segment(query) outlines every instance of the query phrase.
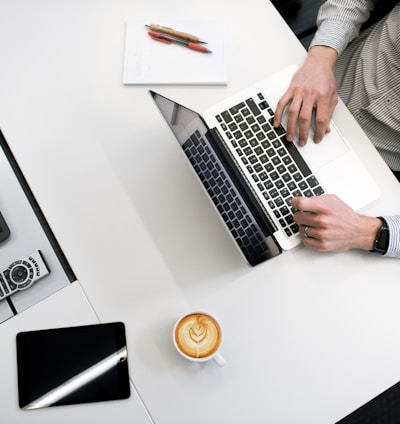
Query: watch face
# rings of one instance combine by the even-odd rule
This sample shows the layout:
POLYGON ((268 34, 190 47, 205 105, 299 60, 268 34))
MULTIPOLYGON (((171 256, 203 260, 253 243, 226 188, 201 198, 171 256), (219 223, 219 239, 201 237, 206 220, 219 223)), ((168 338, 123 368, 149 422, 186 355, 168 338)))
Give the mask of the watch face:
POLYGON ((389 244, 389 230, 385 221, 381 218, 382 222, 383 222, 382 226, 379 231, 377 237, 375 244, 375 249, 373 250, 379 253, 384 254, 387 252, 389 244))
POLYGON ((386 229, 382 231, 381 232, 381 236, 378 240, 377 247, 382 251, 385 253, 387 252, 389 243, 389 234, 387 229, 386 229))

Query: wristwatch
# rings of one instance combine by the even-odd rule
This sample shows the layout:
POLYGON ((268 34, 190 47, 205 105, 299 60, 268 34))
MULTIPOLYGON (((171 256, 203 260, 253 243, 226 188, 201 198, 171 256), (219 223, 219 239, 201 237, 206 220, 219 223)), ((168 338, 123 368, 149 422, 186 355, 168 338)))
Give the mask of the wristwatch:
POLYGON ((377 217, 382 221, 382 225, 377 234, 372 252, 377 253, 383 255, 387 252, 389 244, 389 229, 387 223, 385 219, 381 217, 377 217))

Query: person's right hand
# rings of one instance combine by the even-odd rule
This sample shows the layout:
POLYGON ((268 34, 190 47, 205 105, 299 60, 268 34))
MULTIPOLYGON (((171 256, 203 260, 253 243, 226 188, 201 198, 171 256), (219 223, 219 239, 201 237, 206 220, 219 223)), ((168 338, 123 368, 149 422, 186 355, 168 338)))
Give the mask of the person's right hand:
POLYGON ((322 251, 333 251, 337 252, 352 249, 357 249, 372 250, 374 247, 374 242, 379 229, 382 225, 382 221, 378 218, 357 213, 339 198, 335 195, 331 194, 313 197, 296 197, 292 199, 292 206, 296 211, 294 214, 294 220, 299 226, 299 234, 304 237, 303 244, 308 247, 322 251))
POLYGON ((315 119, 314 142, 319 143, 327 132, 330 132, 330 122, 335 108, 338 102, 338 97, 334 72, 337 59, 337 52, 333 48, 322 46, 315 46, 310 49, 305 62, 301 68, 295 73, 288 89, 279 101, 275 112, 274 125, 277 128, 282 122, 283 113, 286 107, 288 108, 287 114, 286 137, 288 141, 293 141, 298 127, 299 145, 303 146, 306 144, 313 118, 315 119))

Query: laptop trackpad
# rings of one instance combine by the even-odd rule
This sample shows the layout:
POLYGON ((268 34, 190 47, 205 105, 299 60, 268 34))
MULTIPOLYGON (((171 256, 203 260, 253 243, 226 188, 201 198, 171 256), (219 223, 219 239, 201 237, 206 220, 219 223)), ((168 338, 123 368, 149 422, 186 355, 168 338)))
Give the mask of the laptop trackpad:
POLYGON ((301 153, 314 170, 316 170, 337 159, 347 152, 349 149, 345 142, 332 124, 332 131, 325 135, 324 139, 319 143, 317 144, 312 141, 312 134, 310 137, 305 147, 297 147, 301 153))

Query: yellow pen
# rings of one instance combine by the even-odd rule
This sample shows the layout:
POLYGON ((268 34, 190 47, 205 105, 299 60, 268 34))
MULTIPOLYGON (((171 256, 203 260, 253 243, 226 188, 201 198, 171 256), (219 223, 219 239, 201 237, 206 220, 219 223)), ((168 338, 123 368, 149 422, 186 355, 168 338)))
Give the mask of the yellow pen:
POLYGON ((177 31, 171 28, 165 27, 156 24, 153 24, 149 25, 144 25, 148 28, 153 31, 156 31, 167 34, 174 37, 190 41, 190 42, 207 44, 207 42, 203 41, 198 37, 197 36, 186 33, 185 32, 177 31))

